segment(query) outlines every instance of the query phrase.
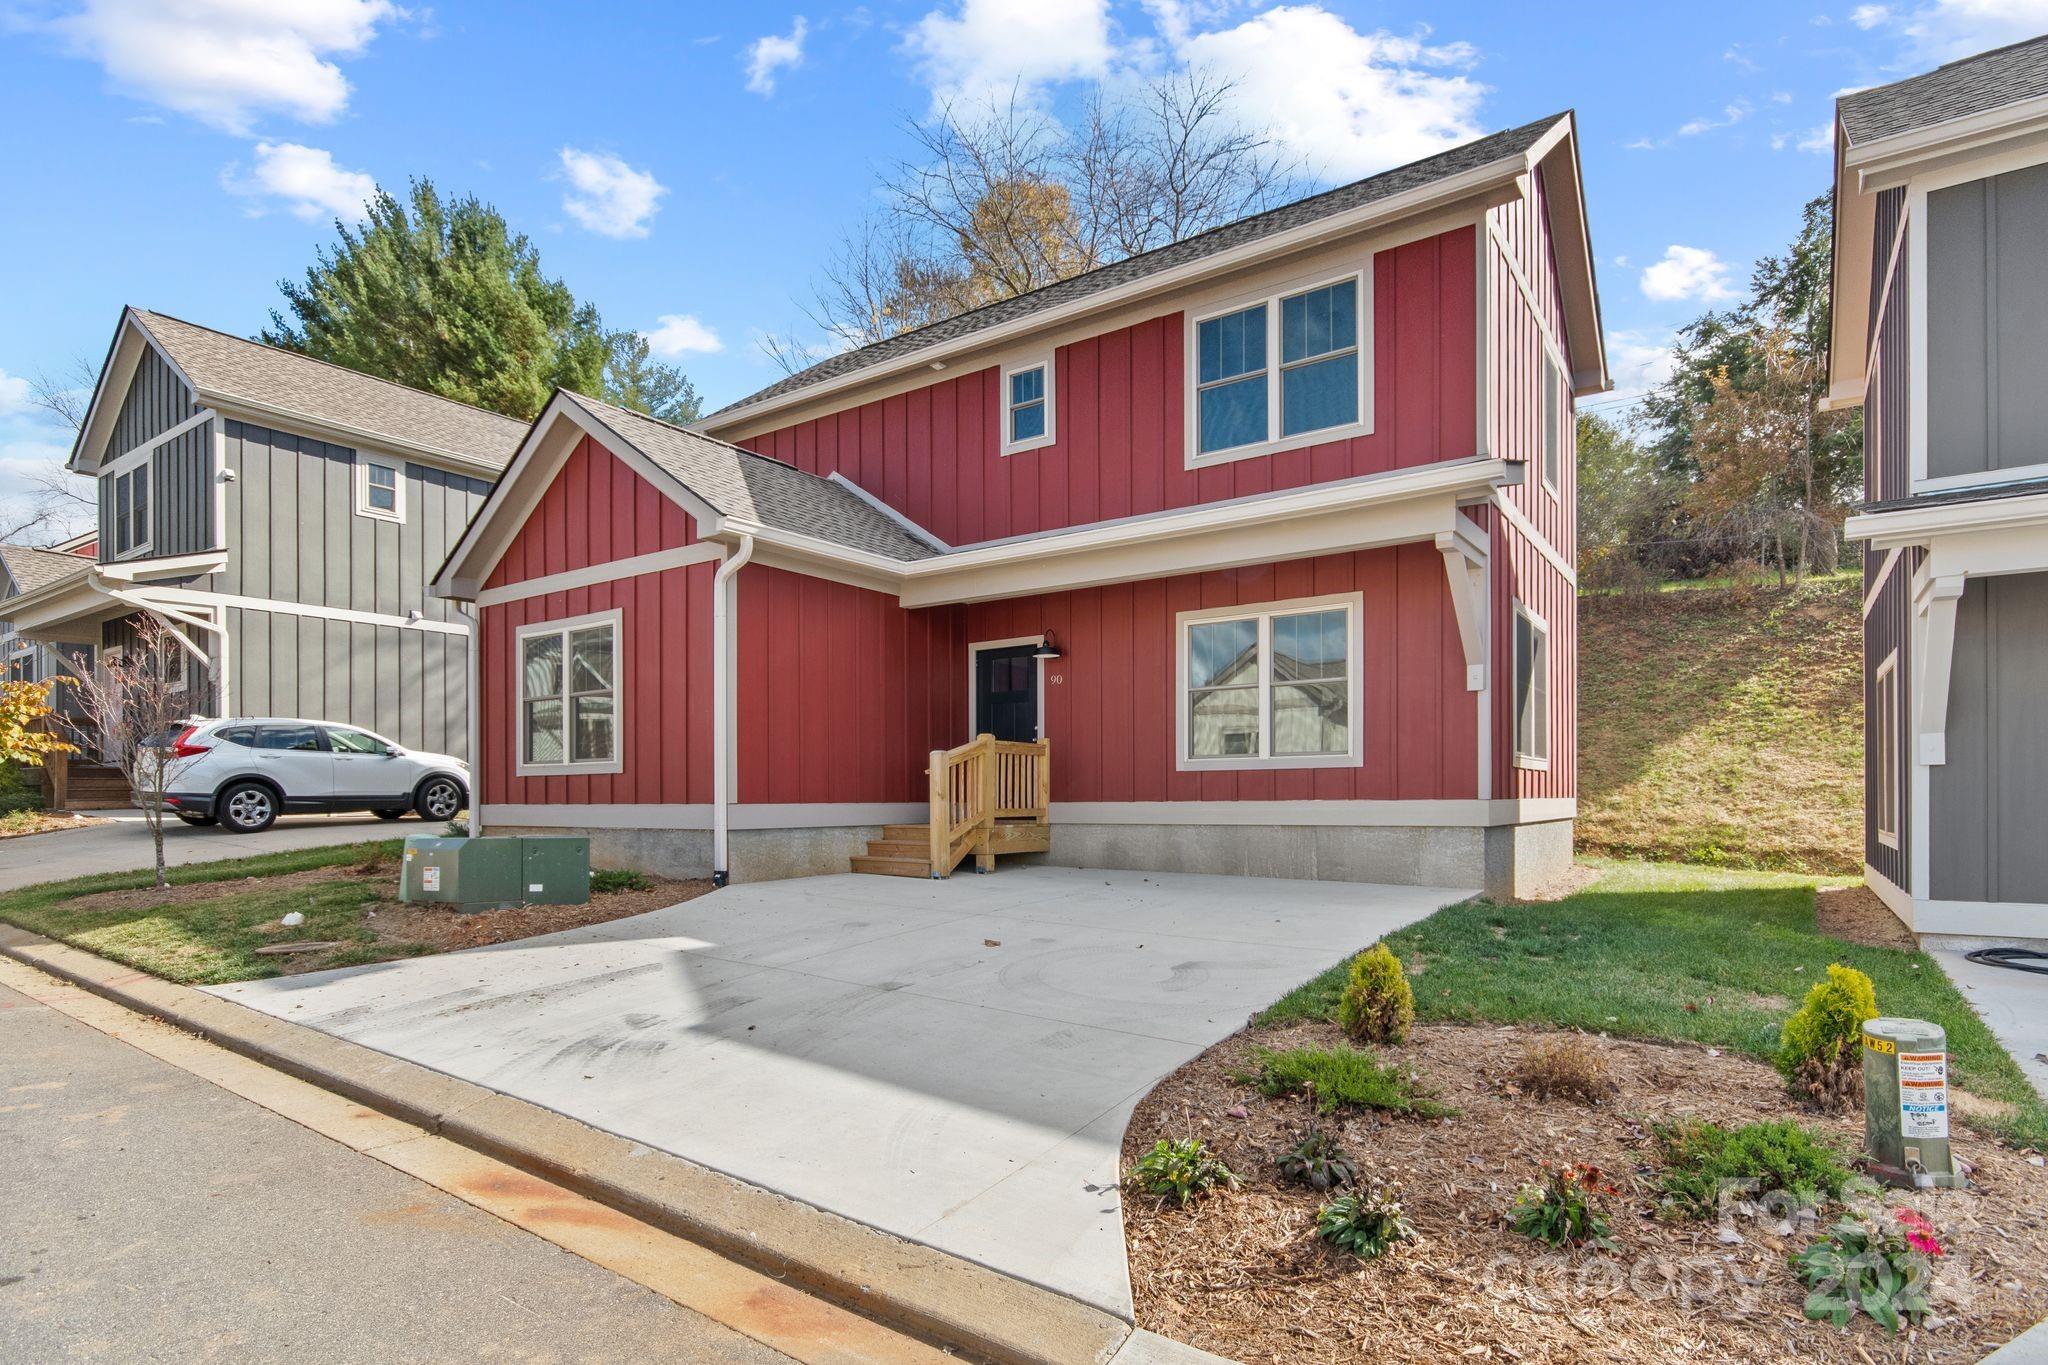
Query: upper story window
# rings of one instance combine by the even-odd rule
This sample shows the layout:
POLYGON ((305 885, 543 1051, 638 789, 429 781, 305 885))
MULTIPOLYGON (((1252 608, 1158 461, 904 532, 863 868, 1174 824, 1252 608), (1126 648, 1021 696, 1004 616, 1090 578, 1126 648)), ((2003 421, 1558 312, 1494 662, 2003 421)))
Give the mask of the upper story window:
POLYGON ((621 612, 614 611, 524 627, 518 630, 519 689, 517 773, 524 775, 559 773, 609 773, 621 771, 619 659, 621 612))
POLYGON ((1363 431, 1367 420, 1364 329, 1362 318, 1363 274, 1350 276, 1197 319, 1194 324, 1195 378, 1192 414, 1194 458, 1235 459, 1363 431))
POLYGON ((397 521, 404 520, 402 469, 396 462, 360 455, 356 459, 357 481, 357 512, 362 515, 397 521))
POLYGON ((113 476, 114 490, 113 548, 117 557, 139 553, 149 548, 150 465, 147 459, 143 459, 131 469, 113 476))
POLYGON ((1049 444, 1055 439, 1054 419, 1053 366, 1050 356, 1005 370, 1003 449, 1005 455, 1049 444))
POLYGON ((1361 706, 1361 594, 1182 613, 1179 618, 1179 768, 1285 768, 1354 765, 1363 760, 1359 726, 1361 706))
POLYGON ((1544 486, 1555 495, 1561 486, 1560 480, 1563 442, 1563 421, 1562 380, 1558 366, 1546 350, 1543 362, 1543 400, 1542 477, 1544 486))
POLYGON ((1514 682, 1515 766, 1524 768, 1547 769, 1549 765, 1550 723, 1549 713, 1550 671, 1549 629, 1547 623, 1519 601, 1515 603, 1514 682))
POLYGON ((1880 843, 1892 848, 1898 848, 1900 795, 1899 764, 1900 707, 1897 650, 1892 650, 1878 667, 1873 684, 1874 695, 1869 725, 1876 770, 1875 832, 1880 843))

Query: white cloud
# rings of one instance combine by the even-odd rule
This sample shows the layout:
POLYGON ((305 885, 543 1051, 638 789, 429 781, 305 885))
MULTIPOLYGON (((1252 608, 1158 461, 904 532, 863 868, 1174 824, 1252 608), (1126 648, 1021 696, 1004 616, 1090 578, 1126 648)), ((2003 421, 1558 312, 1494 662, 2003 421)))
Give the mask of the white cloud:
POLYGON ((32 394, 32 387, 29 381, 21 377, 7 374, 4 370, 0 370, 0 418, 27 412, 32 394))
MULTIPOLYGON (((259 142, 254 149, 255 164, 245 176, 236 162, 222 171, 222 186, 234 195, 278 200, 294 215, 311 222, 330 217, 353 223, 364 218, 366 205, 377 189, 372 176, 338 166, 331 152, 294 143, 259 142)), ((250 211, 259 215, 267 210, 260 204, 250 211)))
POLYGON ((1106 76, 1115 55, 1107 0, 962 0, 952 12, 932 10, 910 29, 906 41, 937 101, 959 99, 972 103, 1006 96, 1015 88, 1028 95, 1047 83, 1106 76))
POLYGON ((1657 338, 1639 330, 1618 329, 1607 332, 1605 339, 1610 373, 1614 386, 1613 391, 1599 400, 1602 406, 1628 406, 1668 379, 1674 369, 1675 357, 1672 336, 1657 338))
POLYGON ((1801 136, 1797 144, 1798 150, 1811 153, 1832 154, 1835 148, 1835 130, 1833 122, 1826 122, 1814 126, 1801 136))
POLYGON ((800 15, 795 17, 791 32, 787 36, 771 34, 756 39, 747 49, 747 89, 765 97, 773 94, 778 70, 785 68, 794 68, 802 64, 808 27, 806 19, 800 15))
POLYGON ((49 24, 75 51, 100 63, 116 89, 234 134, 248 134, 258 114, 273 113, 308 122, 328 122, 344 111, 352 88, 333 59, 361 54, 382 24, 404 13, 388 0, 86 0, 82 8, 49 24))
POLYGON ((1860 29, 1869 30, 1886 23, 1892 16, 1888 6, 1880 4, 1864 4, 1856 7, 1850 15, 1850 22, 1860 29))
POLYGON ((1849 20, 1863 30, 1890 29, 1905 39, 1915 62, 1945 62, 2039 35, 2048 28, 2048 0, 1933 0, 1916 8, 1873 3, 1856 6, 1849 20))
POLYGON ((616 156, 565 147, 560 153, 561 168, 571 187, 563 199, 563 208, 577 223, 589 230, 613 238, 646 238, 662 197, 669 192, 650 172, 637 170, 616 156))
POLYGON ((1423 37, 1402 37, 1384 31, 1360 32, 1336 15, 1313 4, 1278 6, 1230 29, 1195 34, 1176 44, 1178 59, 1234 83, 1238 111, 1247 122, 1267 128, 1320 174, 1347 180, 1410 161, 1481 135, 1476 115, 1488 88, 1462 73, 1478 59, 1475 49, 1464 43, 1431 44, 1423 37))
POLYGON ((1726 301, 1736 297, 1728 279, 1730 267, 1711 250, 1675 244, 1668 247, 1661 259, 1645 268, 1641 275, 1641 290, 1650 299, 1669 302, 1692 301, 1707 303, 1726 301))
POLYGON ((1693 119, 1682 125, 1676 131, 1676 136, 1683 137, 1696 136, 1709 131, 1733 126, 1746 118, 1753 108, 1747 100, 1738 100, 1725 106, 1720 117, 1705 116, 1693 119))
POLYGON ((667 314, 659 316, 656 328, 640 333, 654 354, 670 360, 691 353, 712 353, 724 350, 724 344, 715 331, 691 314, 667 314))

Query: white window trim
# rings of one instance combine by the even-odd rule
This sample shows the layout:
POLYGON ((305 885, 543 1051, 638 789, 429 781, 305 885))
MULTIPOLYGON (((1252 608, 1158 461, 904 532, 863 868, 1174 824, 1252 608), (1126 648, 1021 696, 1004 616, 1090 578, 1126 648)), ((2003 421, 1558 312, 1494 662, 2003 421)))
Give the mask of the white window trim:
POLYGON ((1003 367, 998 407, 1002 455, 1007 456, 1050 446, 1057 441, 1057 416, 1054 354, 1049 351, 1034 355, 1003 367), (1042 369, 1045 377, 1044 388, 1045 431, 1041 436, 1019 441, 1011 441, 1011 376, 1034 369, 1042 369))
POLYGON ((1514 604, 1514 614, 1530 622, 1540 643, 1533 652, 1532 666, 1540 662, 1544 683, 1544 709, 1540 716, 1544 754, 1540 756, 1525 753, 1521 746, 1520 716, 1515 714, 1521 692, 1519 672, 1512 637, 1510 641, 1511 683, 1509 696, 1514 767, 1525 770, 1546 771, 1550 768, 1549 752, 1554 737, 1551 731, 1549 704, 1552 693, 1550 673, 1551 635, 1547 620, 1517 599, 1514 604))
POLYGON ((1542 486, 1555 500, 1559 495, 1567 449, 1565 434, 1570 406, 1567 396, 1563 369, 1545 348, 1542 368, 1546 390, 1543 400, 1543 408, 1548 409, 1551 398, 1555 398, 1557 409, 1546 424, 1545 447, 1539 448, 1540 476, 1542 486), (1556 442, 1556 472, 1552 471, 1547 442, 1556 442))
POLYGON ((123 548, 121 544, 123 530, 127 529, 119 509, 119 486, 122 479, 131 479, 139 471, 143 472, 152 506, 158 491, 152 462, 146 457, 108 476, 115 484, 109 501, 115 522, 112 544, 104 547, 111 549, 113 560, 123 560, 145 556, 150 552, 152 537, 150 515, 144 515, 141 539, 123 548))
MULTIPOLYGON (((562 776, 615 774, 623 771, 623 758, 627 748, 625 683, 626 671, 623 649, 622 608, 524 625, 516 630, 512 659, 511 699, 514 712, 514 770, 516 776, 562 776), (564 637, 563 667, 565 679, 570 664, 566 637, 569 632, 598 625, 609 625, 613 636, 614 755, 609 761, 537 763, 527 761, 525 698, 523 694, 523 646, 530 636, 560 635, 564 637)), ((564 706, 564 753, 570 750, 569 727, 572 720, 564 706)))
MULTIPOLYGON (((978 687, 977 682, 979 654, 985 651, 1026 646, 1043 647, 1045 637, 1041 634, 994 640, 976 641, 968 644, 967 709, 969 724, 966 742, 977 738, 981 727, 978 712, 978 687)), ((1045 659, 1034 659, 1036 670, 1036 719, 1037 739, 1046 739, 1045 714, 1046 692, 1045 659)))
POLYGON ((1181 771, 1253 771, 1353 767, 1363 764, 1363 592, 1355 592, 1180 612, 1176 615, 1175 641, 1176 770, 1181 771), (1259 685, 1260 742, 1262 749, 1271 739, 1271 618, 1334 607, 1346 609, 1348 734, 1349 744, 1346 753, 1320 755, 1191 757, 1189 648, 1191 625, 1225 620, 1258 619, 1261 662, 1259 685))
POLYGON ((367 454, 359 450, 355 454, 356 515, 403 524, 405 518, 405 469, 402 461, 367 454), (394 473, 394 507, 388 511, 373 507, 370 501, 370 471, 372 466, 388 469, 394 473))
POLYGON ((1876 795, 1874 821, 1876 836, 1881 845, 1896 850, 1900 847, 1898 831, 1900 808, 1902 801, 1903 765, 1899 764, 1900 724, 1901 720, 1897 676, 1898 651, 1895 647, 1879 665, 1873 676, 1874 702, 1880 708, 1884 708, 1886 685, 1891 685, 1891 699, 1888 720, 1879 730, 1876 760, 1876 795), (1889 809, 1885 800, 1885 767, 1889 763, 1892 768, 1889 809))
POLYGON ((1374 431, 1373 378, 1375 367, 1371 253, 1363 264, 1353 271, 1310 276, 1267 286, 1188 313, 1184 331, 1184 390, 1185 468, 1196 469, 1369 435, 1374 431), (1356 340, 1359 420, 1352 423, 1289 436, 1281 436, 1280 302, 1286 298, 1348 281, 1356 284, 1358 305, 1358 332, 1356 340), (1200 389, 1199 328, 1204 322, 1264 304, 1266 311, 1267 440, 1207 453, 1200 451, 1199 393, 1200 389))

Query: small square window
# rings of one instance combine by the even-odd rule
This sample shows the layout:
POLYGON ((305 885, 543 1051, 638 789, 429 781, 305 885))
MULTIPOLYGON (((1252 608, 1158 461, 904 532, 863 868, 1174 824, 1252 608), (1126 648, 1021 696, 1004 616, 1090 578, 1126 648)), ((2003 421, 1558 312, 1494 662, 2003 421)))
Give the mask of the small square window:
POLYGON ((391 520, 403 520, 403 484, 400 465, 382 460, 359 456, 357 463, 357 512, 362 515, 391 520))
POLYGON ((1050 444, 1054 438, 1052 363, 1047 359, 1009 370, 1005 376, 1003 446, 1006 454, 1050 444))

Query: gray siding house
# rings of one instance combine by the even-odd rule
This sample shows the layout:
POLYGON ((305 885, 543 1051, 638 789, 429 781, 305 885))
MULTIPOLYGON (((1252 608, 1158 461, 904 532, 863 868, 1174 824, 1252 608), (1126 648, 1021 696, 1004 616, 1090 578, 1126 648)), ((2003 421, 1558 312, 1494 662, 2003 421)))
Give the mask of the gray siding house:
MULTIPOLYGON (((19 635, 8 612, 11 599, 84 576, 93 563, 95 536, 89 533, 51 547, 0 544, 0 676, 8 681, 39 682, 66 675, 90 664, 91 648, 78 645, 60 645, 19 635)), ((59 711, 66 712, 70 701, 60 688, 51 698, 59 711)))
POLYGON ((2048 940, 2048 822, 2039 799, 2048 785, 2048 234, 2048 36, 1959 61, 1922 75, 1841 98, 1837 109, 1831 406, 1865 408, 1865 500, 1846 528, 1865 547, 1866 881, 1925 941, 2048 940))
POLYGON ((469 619, 425 586, 526 433, 518 421, 295 354, 131 307, 123 313, 69 467, 98 481, 98 557, 84 572, 21 594, 5 604, 23 638, 101 648, 119 647, 144 612, 178 631, 189 652, 195 714, 304 716, 364 725, 409 746, 467 756, 469 619))

